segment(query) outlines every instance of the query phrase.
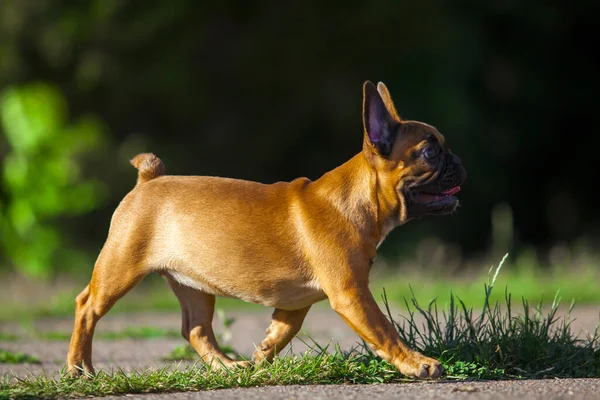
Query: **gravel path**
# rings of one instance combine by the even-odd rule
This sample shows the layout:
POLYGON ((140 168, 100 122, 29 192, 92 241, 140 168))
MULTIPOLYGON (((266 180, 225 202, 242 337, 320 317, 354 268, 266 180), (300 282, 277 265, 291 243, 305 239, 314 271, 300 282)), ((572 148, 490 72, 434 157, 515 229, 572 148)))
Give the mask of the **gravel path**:
MULTIPOLYGON (((600 395, 600 379, 556 379, 554 380, 495 381, 485 382, 445 382, 363 385, 324 385, 302 386, 296 385, 286 386, 260 387, 244 389, 229 389, 205 392, 192 392, 156 395, 141 395, 127 396, 128 399, 152 400, 165 399, 181 400, 204 399, 231 399, 256 400, 262 399, 277 400, 304 400, 359 399, 416 399, 420 400, 455 399, 483 400, 502 399, 517 399, 521 400, 534 399, 598 399, 600 395)), ((124 397, 108 397, 116 400, 124 397)))

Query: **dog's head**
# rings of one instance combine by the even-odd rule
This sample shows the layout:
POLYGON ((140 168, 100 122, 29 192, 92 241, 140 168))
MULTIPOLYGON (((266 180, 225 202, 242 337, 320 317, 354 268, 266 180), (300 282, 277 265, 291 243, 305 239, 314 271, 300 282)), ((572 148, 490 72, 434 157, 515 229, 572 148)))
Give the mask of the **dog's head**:
POLYGON ((363 151, 369 163, 377 172, 377 192, 379 204, 388 215, 397 215, 400 223, 427 215, 441 215, 453 212, 458 207, 458 200, 455 196, 466 177, 466 173, 459 158, 448 149, 444 138, 434 127, 420 122, 403 120, 399 117, 386 86, 381 82, 376 86, 367 80, 363 87, 363 110, 364 138, 363 151))

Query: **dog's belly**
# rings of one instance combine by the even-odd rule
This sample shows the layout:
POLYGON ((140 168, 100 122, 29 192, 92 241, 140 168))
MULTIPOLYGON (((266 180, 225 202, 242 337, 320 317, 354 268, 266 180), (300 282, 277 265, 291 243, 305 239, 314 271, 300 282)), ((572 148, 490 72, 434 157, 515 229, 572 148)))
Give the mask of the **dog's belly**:
POLYGON ((327 298, 317 280, 290 279, 261 281, 259 286, 256 281, 243 280, 243 285, 231 282, 227 279, 207 278, 199 275, 197 271, 191 272, 182 272, 177 269, 169 269, 160 273, 167 275, 181 285, 193 288, 202 292, 218 296, 237 298, 244 301, 280 309, 291 310, 300 309, 327 298))
POLYGON ((320 284, 315 280, 310 280, 297 284, 292 284, 284 285, 284 289, 277 293, 275 293, 271 300, 272 300, 268 306, 274 307, 286 310, 294 310, 306 307, 316 302, 324 300, 327 297, 323 291, 320 284))

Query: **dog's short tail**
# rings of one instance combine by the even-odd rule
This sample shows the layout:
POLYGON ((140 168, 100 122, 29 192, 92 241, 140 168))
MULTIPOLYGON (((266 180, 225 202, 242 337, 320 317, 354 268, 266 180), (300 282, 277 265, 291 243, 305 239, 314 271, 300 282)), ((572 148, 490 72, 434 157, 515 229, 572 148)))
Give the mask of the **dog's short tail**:
POLYGON ((138 174, 137 185, 151 180, 158 177, 166 174, 166 169, 164 164, 158 157, 151 153, 141 153, 136 156, 132 159, 130 161, 131 164, 138 169, 138 174))

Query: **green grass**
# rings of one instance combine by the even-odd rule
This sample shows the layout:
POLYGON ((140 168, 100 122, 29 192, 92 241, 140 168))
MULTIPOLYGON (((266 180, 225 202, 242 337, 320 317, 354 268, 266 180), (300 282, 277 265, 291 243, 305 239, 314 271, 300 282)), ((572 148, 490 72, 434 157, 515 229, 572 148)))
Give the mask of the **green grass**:
POLYGON ((0 363, 14 364, 25 363, 34 363, 38 364, 40 363, 39 359, 35 356, 19 352, 15 353, 6 350, 0 349, 0 363))
POLYGON ((1 342, 14 341, 19 340, 19 336, 9 333, 0 332, 0 340, 1 342))
MULTIPOLYGON (((520 311, 516 312, 511 295, 505 290, 502 302, 490 302, 502 262, 484 286, 484 295, 476 313, 455 295, 450 296, 449 303, 441 312, 434 300, 423 307, 414 296, 405 302, 409 312, 402 321, 392 319, 387 300, 383 297, 389 316, 405 341, 427 355, 439 358, 445 368, 444 379, 486 379, 600 377, 600 340, 597 329, 589 338, 579 339, 570 331, 570 315, 558 316, 559 299, 555 298, 548 312, 543 313, 541 303, 532 308, 525 299, 520 301, 520 311), (424 324, 418 325, 416 314, 423 316, 424 324)), ((336 349, 332 354, 326 349, 313 342, 312 350, 301 356, 286 356, 276 359, 272 365, 260 364, 251 368, 220 372, 209 371, 202 363, 178 371, 174 366, 127 374, 121 371, 109 374, 103 372, 87 379, 75 379, 64 377, 57 379, 43 377, 14 380, 7 378, 0 384, 0 397, 19 398, 45 398, 111 395, 134 393, 193 391, 237 387, 249 387, 261 385, 359 383, 364 384, 409 381, 392 366, 375 355, 364 345, 347 353, 336 349)), ((178 358, 191 358, 190 349, 183 347, 178 358)))
MULTIPOLYGON (((153 327, 131 327, 133 328, 128 328, 122 331, 112 332, 100 332, 97 337, 106 340, 136 339, 170 338, 181 338, 181 333, 179 330, 155 328, 153 327)), ((70 340, 70 333, 69 338, 70 340)))
MULTIPOLYGON (((142 339, 167 338, 181 338, 181 333, 177 330, 156 328, 154 327, 145 327, 135 327, 127 328, 121 331, 107 332, 98 332, 95 337, 102 340, 142 339)), ((48 332, 39 334, 36 338, 43 340, 70 340, 71 336, 71 332, 48 332)))
MULTIPOLYGON (((157 328, 153 327, 145 327, 135 327, 127 328, 121 331, 107 332, 97 332, 94 337, 102 340, 142 339, 169 338, 181 338, 181 334, 179 330, 157 328)), ((71 332, 50 331, 48 332, 28 332, 22 335, 16 335, 8 333, 0 333, 0 341, 4 342, 26 340, 37 340, 60 341, 70 340, 71 336, 71 332)))
POLYGON ((199 357, 198 353, 194 350, 192 346, 188 344, 184 345, 180 345, 175 347, 168 356, 165 357, 164 360, 173 361, 198 361, 199 357))
POLYGON ((506 288, 503 302, 492 302, 493 289, 507 254, 495 270, 490 269, 490 275, 484 287, 485 295, 479 316, 460 299, 451 294, 448 310, 440 313, 436 301, 431 301, 426 308, 421 307, 414 297, 406 304, 410 314, 400 323, 392 320, 404 339, 429 354, 439 354, 440 359, 450 366, 454 363, 473 363, 479 368, 483 368, 489 371, 503 371, 508 375, 520 375, 532 378, 555 377, 600 377, 600 339, 597 325, 593 334, 585 339, 578 339, 570 329, 571 320, 569 314, 574 306, 572 302, 567 315, 561 317, 558 314, 560 299, 557 292, 549 310, 544 314, 541 300, 535 307, 531 307, 527 300, 521 299, 522 310, 518 313, 514 312, 512 296, 506 288), (426 321, 423 327, 418 327, 414 321, 415 311, 422 315, 426 321))

